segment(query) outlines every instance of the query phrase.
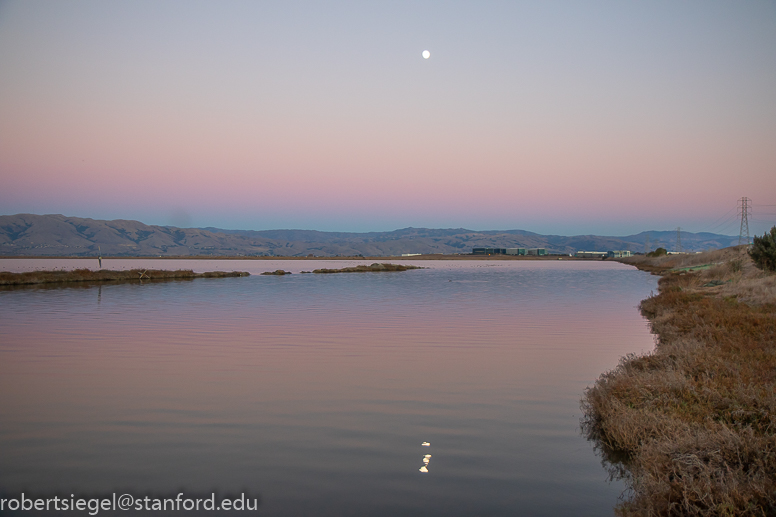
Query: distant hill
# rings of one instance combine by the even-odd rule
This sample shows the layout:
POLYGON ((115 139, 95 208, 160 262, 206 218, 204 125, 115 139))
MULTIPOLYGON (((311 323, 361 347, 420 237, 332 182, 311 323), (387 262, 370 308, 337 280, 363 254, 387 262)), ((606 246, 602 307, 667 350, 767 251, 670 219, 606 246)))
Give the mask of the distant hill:
MULTIPOLYGON (((551 253, 573 253, 579 250, 596 251, 628 249, 634 252, 644 251, 646 239, 650 240, 650 249, 661 246, 670 250, 674 248, 676 233, 672 231, 652 231, 621 237, 587 235, 581 236, 542 235, 522 230, 488 231, 475 231, 462 228, 452 229, 407 228, 388 232, 351 233, 304 230, 270 230, 262 231, 228 230, 213 228, 183 228, 149 225, 130 220, 107 221, 57 215, 18 214, 0 217, 0 256, 96 256, 99 248, 104 256, 354 256, 392 256, 410 253, 469 254, 473 247, 544 247, 551 253)), ((737 244, 739 238, 708 233, 682 232, 681 237, 683 249, 695 251, 725 247, 737 244)))

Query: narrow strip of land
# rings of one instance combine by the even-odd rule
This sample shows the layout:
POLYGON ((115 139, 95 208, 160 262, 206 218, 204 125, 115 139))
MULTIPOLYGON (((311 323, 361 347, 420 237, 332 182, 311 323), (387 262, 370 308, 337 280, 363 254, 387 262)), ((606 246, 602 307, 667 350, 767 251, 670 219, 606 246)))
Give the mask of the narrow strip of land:
POLYGON ((419 266, 385 263, 374 263, 370 265, 361 265, 336 269, 329 269, 325 268, 319 269, 314 269, 312 273, 320 274, 339 273, 350 273, 373 272, 397 272, 424 268, 419 266))
POLYGON ((101 270, 77 269, 69 271, 37 271, 18 273, 0 272, 0 286, 17 286, 47 284, 89 283, 111 283, 153 281, 174 280, 186 280, 198 278, 220 278, 249 276, 249 273, 236 271, 228 272, 218 271, 212 272, 196 273, 191 270, 175 270, 135 269, 122 271, 108 270, 101 270))
MULTIPOLYGON (((302 275, 311 273, 318 274, 345 273, 380 272, 398 272, 416 269, 427 269, 419 266, 385 263, 374 263, 370 265, 360 265, 335 269, 330 269, 324 268, 311 271, 301 271, 302 275)), ((293 273, 280 269, 274 271, 261 273, 261 275, 267 275, 282 276, 291 274, 293 273)))

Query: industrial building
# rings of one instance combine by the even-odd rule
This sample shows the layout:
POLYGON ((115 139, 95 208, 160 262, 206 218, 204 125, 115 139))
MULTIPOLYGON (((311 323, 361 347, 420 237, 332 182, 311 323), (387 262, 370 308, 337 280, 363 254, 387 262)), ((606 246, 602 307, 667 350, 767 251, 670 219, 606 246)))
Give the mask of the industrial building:
POLYGON ((515 255, 526 256, 524 255, 542 256, 547 255, 546 249, 542 248, 473 248, 472 254, 477 255, 496 255, 500 254, 507 255, 515 255))
POLYGON ((612 250, 604 252, 605 251, 578 251, 575 253, 575 257, 582 258, 615 258, 628 257, 632 256, 631 252, 627 250, 618 250, 610 251, 612 250))
POLYGON ((596 251, 577 251, 575 254, 576 257, 581 258, 603 258, 608 256, 608 252, 596 251))
POLYGON ((525 255, 525 249, 515 248, 473 248, 472 253, 476 255, 495 255, 499 254, 512 255, 525 255))

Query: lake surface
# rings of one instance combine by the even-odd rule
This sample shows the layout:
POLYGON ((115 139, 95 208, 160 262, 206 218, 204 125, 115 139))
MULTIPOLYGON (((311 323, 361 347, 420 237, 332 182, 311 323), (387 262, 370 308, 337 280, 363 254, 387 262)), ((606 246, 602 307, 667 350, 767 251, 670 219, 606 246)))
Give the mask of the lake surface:
MULTIPOLYGON (((208 492, 260 494, 259 516, 505 516, 610 515, 624 486, 607 480, 607 472, 579 429, 579 402, 585 388, 626 354, 653 349, 653 338, 635 306, 656 288, 656 278, 618 263, 567 261, 416 261, 429 269, 395 273, 265 276, 139 284, 0 290, 0 495, 13 496, 21 492, 83 494, 208 492), (425 454, 432 454, 425 472, 420 472, 425 454)), ((354 265, 354 261, 103 260, 103 267, 248 271, 301 270, 354 265)), ((0 269, 96 267, 96 260, 4 260, 0 269)))

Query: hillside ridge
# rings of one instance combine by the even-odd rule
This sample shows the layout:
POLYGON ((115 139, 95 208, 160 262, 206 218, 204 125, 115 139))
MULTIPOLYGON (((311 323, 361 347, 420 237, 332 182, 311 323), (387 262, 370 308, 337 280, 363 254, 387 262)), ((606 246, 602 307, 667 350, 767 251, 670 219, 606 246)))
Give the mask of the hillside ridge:
MULTIPOLYGON (((102 220, 60 215, 17 214, 0 216, 0 256, 94 256, 100 253, 106 256, 354 256, 396 256, 407 253, 435 254, 470 254, 473 247, 501 247, 546 248, 549 253, 571 254, 579 250, 600 251, 623 249, 634 252, 643 251, 647 237, 654 247, 661 246, 672 249, 676 234, 671 231, 651 231, 623 237, 587 235, 567 236, 543 235, 523 230, 490 230, 407 228, 384 232, 331 232, 291 229, 269 230, 230 230, 215 228, 180 228, 169 226, 148 225, 134 220, 102 220)), ((683 250, 692 251, 721 248, 737 244, 737 237, 713 234, 682 232, 683 250)))

